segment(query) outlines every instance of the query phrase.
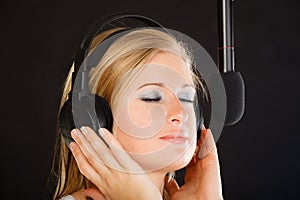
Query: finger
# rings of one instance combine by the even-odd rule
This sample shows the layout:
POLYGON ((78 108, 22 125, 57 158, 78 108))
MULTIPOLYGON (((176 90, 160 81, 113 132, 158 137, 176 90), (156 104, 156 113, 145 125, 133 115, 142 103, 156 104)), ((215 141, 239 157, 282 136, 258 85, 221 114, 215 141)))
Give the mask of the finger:
POLYGON ((196 144, 200 147, 203 142, 205 138, 205 136, 207 132, 208 129, 205 128, 204 125, 203 126, 200 137, 198 141, 198 144, 196 144))
MULTIPOLYGON (((123 170, 123 167, 119 164, 117 160, 113 155, 110 148, 109 149, 106 145, 100 138, 91 128, 87 127, 82 127, 81 129, 83 134, 85 135, 85 139, 90 143, 95 150, 97 154, 101 159, 104 163, 106 165, 111 168, 119 170, 123 170)), ((108 133, 111 135, 112 135, 110 132, 108 133)))
POLYGON ((169 196, 173 196, 173 194, 177 192, 179 189, 179 187, 175 179, 172 178, 169 182, 168 179, 170 178, 166 177, 165 178, 165 188, 167 191, 169 195, 169 196))
POLYGON ((91 166, 83 153, 79 147, 75 142, 71 142, 73 143, 70 143, 70 148, 73 155, 75 159, 80 172, 88 179, 96 185, 98 185, 101 180, 101 179, 95 169, 91 166))
POLYGON ((206 146, 202 144, 207 144, 206 140, 205 142, 206 135, 209 129, 206 129, 204 125, 203 123, 201 132, 200 137, 199 139, 198 139, 196 148, 192 158, 188 165, 188 167, 193 166, 197 163, 197 159, 198 160, 205 157, 207 154, 207 146, 206 146))
POLYGON ((107 168, 104 164, 104 163, 98 155, 95 150, 81 132, 77 129, 73 129, 71 132, 71 134, 72 138, 73 138, 83 154, 86 158, 86 159, 93 167, 99 174, 110 174, 109 170, 107 168))
POLYGON ((121 145, 109 131, 103 128, 98 131, 107 142, 110 147, 110 149, 115 158, 116 158, 122 167, 128 171, 133 172, 144 172, 141 166, 134 161, 127 152, 123 149, 121 145))
POLYGON ((203 132, 203 136, 204 137, 200 138, 200 143, 199 147, 200 149, 198 154, 198 158, 202 159, 210 154, 212 154, 216 153, 216 148, 214 139, 210 129, 205 129, 203 132))
POLYGON ((200 147, 203 142, 205 138, 205 133, 206 135, 207 130, 204 125, 203 123, 201 131, 200 136, 197 142, 197 147, 198 147, 196 152, 194 152, 198 155, 200 148, 200 147))
POLYGON ((83 190, 83 194, 87 197, 89 197, 93 199, 94 200, 105 200, 105 198, 102 194, 98 189, 90 188, 88 189, 83 190))

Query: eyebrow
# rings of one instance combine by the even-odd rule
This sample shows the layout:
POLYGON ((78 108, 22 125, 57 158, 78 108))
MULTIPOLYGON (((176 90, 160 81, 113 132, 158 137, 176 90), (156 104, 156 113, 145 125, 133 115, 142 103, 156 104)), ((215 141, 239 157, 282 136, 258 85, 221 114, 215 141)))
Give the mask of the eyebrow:
MULTIPOLYGON (((139 89, 146 86, 151 85, 153 85, 161 87, 165 87, 165 84, 160 82, 157 83, 155 82, 151 83, 146 83, 142 85, 137 89, 139 89)), ((192 84, 184 84, 182 88, 191 87, 194 89, 195 89, 195 86, 192 84)))
POLYGON ((184 83, 183 88, 190 87, 194 88, 195 90, 195 86, 192 84, 185 84, 184 83))
POLYGON ((165 85, 165 84, 160 82, 156 83, 155 82, 153 83, 146 83, 142 85, 137 89, 139 89, 146 86, 151 85, 155 85, 160 87, 164 87, 165 85))

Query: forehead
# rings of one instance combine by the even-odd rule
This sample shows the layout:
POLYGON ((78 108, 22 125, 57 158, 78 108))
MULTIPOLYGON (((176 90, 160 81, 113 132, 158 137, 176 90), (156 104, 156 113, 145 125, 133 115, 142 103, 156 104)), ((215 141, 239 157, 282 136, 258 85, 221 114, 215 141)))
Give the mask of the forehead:
MULTIPOLYGON (((174 73, 171 72, 174 72, 181 76, 181 78, 185 79, 188 83, 192 84, 192 78, 189 64, 185 61, 179 56, 175 54, 166 52, 161 52, 152 57, 152 58, 148 63, 148 64, 166 66, 164 67, 169 68, 170 72, 170 75, 174 73)), ((159 70, 155 70, 152 72, 158 72, 159 74, 159 70)))
POLYGON ((166 87, 172 91, 175 92, 179 90, 188 85, 192 85, 193 87, 193 82, 191 74, 190 68, 187 63, 180 57, 174 54, 168 53, 159 53, 151 59, 148 63, 144 64, 141 68, 142 69, 131 81, 126 91, 126 95, 131 96, 136 90, 145 85, 153 84, 157 83, 166 87))

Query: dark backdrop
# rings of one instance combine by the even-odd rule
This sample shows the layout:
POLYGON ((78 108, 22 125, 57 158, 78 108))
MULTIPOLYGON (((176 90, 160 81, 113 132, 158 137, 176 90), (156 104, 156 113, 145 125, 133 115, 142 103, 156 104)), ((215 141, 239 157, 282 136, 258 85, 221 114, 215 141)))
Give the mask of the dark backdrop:
MULTIPOLYGON (((44 199, 47 179, 49 174, 55 136, 56 118, 60 92, 72 55, 84 32, 93 21, 106 15, 117 12, 126 12, 142 14, 153 18, 170 28, 180 31, 192 37, 202 44, 216 61, 217 50, 217 0, 203 1, 190 0, 156 1, 121 1, 109 0, 61 1, 19 0, 13 1, 5 0, 0 2, 1 8, 0 16, 1 26, 1 100, 2 108, 0 149, 1 197, 12 199, 44 199)), ((223 191, 225 199, 232 200, 298 199, 300 167, 298 143, 300 138, 298 126, 299 98, 299 57, 298 53, 299 43, 299 4, 297 0, 266 0, 262 1, 244 0, 235 0, 236 57, 237 69, 243 74, 246 84, 246 111, 240 123, 231 127, 225 127, 218 143, 223 183, 223 191)))

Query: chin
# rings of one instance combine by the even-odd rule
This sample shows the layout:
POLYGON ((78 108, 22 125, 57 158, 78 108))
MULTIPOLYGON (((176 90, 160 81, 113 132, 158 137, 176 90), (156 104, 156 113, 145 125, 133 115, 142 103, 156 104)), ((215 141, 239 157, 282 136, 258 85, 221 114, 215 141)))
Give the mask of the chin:
POLYGON ((190 151, 186 152, 184 155, 183 154, 180 158, 170 165, 170 171, 175 171, 183 168, 187 166, 190 162, 193 156, 194 151, 190 151))
POLYGON ((186 152, 185 152, 173 162, 169 164, 169 165, 164 168, 164 171, 168 172, 173 171, 175 171, 181 169, 185 167, 189 164, 193 157, 196 147, 194 146, 186 150, 186 152))
POLYGON ((178 150, 177 152, 172 149, 167 149, 167 152, 155 152, 143 154, 135 153, 129 153, 132 158, 142 167, 145 172, 150 172, 159 171, 166 172, 175 171, 184 167, 189 164, 193 156, 193 154, 195 150, 195 145, 191 145, 190 147, 182 151, 182 148, 181 150, 181 154, 178 150))

